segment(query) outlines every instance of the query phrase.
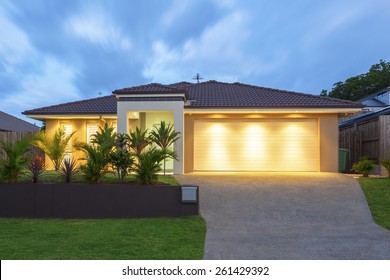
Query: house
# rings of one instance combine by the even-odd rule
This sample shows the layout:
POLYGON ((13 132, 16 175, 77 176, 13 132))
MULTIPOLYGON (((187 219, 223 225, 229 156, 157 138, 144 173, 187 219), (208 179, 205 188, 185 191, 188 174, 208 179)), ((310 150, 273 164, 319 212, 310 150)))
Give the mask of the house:
POLYGON ((380 91, 374 93, 358 100, 357 102, 361 103, 365 106, 364 111, 374 111, 380 109, 382 109, 388 106, 390 106, 390 86, 389 86, 380 91))
POLYGON ((35 125, 15 117, 4 112, 0 111, 0 131, 9 132, 36 132, 40 129, 39 127, 35 125))
MULTIPOLYGON (((67 132, 77 131, 75 135, 79 141, 88 141, 90 135, 96 131, 98 126, 105 122, 115 126, 119 132, 127 132, 137 126, 147 129, 159 124, 161 120, 174 124, 175 130, 180 132, 182 136, 174 145, 179 159, 173 163, 173 170, 176 175, 196 171, 307 171, 338 172, 338 114, 354 113, 362 109, 360 104, 348 101, 239 83, 227 83, 212 81, 199 83, 182 82, 168 85, 155 83, 121 89, 113 91, 113 95, 24 111, 25 116, 39 120, 45 120, 48 133, 53 133, 58 126, 64 126, 67 132)), ((76 152, 72 155, 76 158, 82 156, 76 152)))
MULTIPOLYGON (((388 158, 388 152, 390 152, 390 105, 382 109, 367 113, 363 115, 359 115, 344 121, 339 124, 340 140, 340 147, 349 150, 347 165, 350 169, 354 163, 358 162, 361 157, 365 156, 378 163, 382 159, 388 158)), ((385 168, 380 166, 376 173, 383 175, 387 175, 385 168)))

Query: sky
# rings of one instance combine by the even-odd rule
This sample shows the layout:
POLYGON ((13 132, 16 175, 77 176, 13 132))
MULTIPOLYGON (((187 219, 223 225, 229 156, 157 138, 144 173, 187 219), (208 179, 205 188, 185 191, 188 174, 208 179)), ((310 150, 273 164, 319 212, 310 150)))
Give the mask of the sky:
POLYGON ((182 81, 195 82, 193 78, 198 72, 205 81, 237 82, 314 94, 318 94, 324 89, 330 90, 333 84, 349 77, 368 72, 371 65, 378 63, 380 59, 390 61, 390 0, 328 0, 324 1, 302 0, 111 0, 104 1, 72 0, 0 0, 0 110, 32 122, 37 122, 22 116, 21 111, 111 94, 113 90, 155 82, 165 84, 182 81))

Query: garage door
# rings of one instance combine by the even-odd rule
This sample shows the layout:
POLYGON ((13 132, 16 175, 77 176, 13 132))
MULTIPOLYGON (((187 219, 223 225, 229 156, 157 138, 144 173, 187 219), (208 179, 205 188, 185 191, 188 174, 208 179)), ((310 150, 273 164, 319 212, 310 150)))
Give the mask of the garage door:
POLYGON ((318 171, 319 165, 318 119, 279 119, 251 120, 244 119, 230 120, 195 120, 194 127, 194 171, 318 171))

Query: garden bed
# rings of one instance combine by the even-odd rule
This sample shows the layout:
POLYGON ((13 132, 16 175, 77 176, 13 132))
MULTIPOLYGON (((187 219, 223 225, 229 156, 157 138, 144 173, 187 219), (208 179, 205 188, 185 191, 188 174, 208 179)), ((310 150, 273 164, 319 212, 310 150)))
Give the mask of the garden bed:
POLYGON ((171 217, 199 215, 199 202, 190 204, 181 202, 181 188, 176 186, 160 185, 153 185, 149 186, 141 185, 109 184, 40 184, 8 184, 2 183, 0 186, 0 217, 48 218, 82 219, 89 218, 130 218, 153 217, 171 217))

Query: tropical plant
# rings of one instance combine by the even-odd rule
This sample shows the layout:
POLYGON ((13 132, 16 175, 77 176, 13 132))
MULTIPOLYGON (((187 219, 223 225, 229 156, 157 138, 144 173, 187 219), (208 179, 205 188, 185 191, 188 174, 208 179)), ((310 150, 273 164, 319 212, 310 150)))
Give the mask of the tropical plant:
POLYGON ((140 155, 144 149, 145 148, 150 144, 150 140, 148 135, 147 134, 147 130, 143 130, 137 127, 136 128, 136 129, 129 134, 129 146, 133 151, 136 155, 140 155))
POLYGON ((130 152, 124 149, 116 149, 115 151, 111 152, 110 157, 110 162, 114 170, 116 171, 118 180, 122 183, 124 179, 134 162, 133 158, 130 152))
POLYGON ((101 151, 104 154, 108 156, 109 154, 112 150, 115 144, 116 140, 116 132, 114 132, 114 127, 110 126, 106 123, 105 123, 103 127, 99 127, 99 131, 98 131, 94 134, 91 135, 91 143, 96 146, 98 146, 101 151))
POLYGON ((170 158, 173 159, 177 160, 177 154, 171 149, 170 148, 179 138, 180 140, 180 132, 175 131, 173 125, 169 123, 170 124, 166 125, 165 121, 161 121, 160 126, 154 125, 153 129, 150 134, 150 140, 158 146, 160 147, 165 156, 163 160, 164 164, 163 166, 164 176, 166 173, 166 159, 170 158))
POLYGON ((361 157, 358 163, 356 163, 353 165, 352 170, 357 171, 355 172, 363 174, 363 177, 368 177, 369 172, 373 170, 374 168, 374 162, 366 157, 361 157))
POLYGON ((115 148, 118 149, 122 150, 127 148, 129 140, 129 136, 127 134, 123 133, 116 133, 116 139, 114 145, 115 143, 115 148))
POLYGON ((91 141, 92 145, 85 143, 77 143, 76 148, 83 151, 86 157, 81 160, 87 160, 85 164, 80 165, 80 169, 84 174, 84 179, 91 183, 95 183, 99 182, 104 173, 108 172, 107 166, 110 161, 110 154, 114 147, 116 139, 116 133, 114 132, 114 128, 106 123, 103 128, 99 126, 99 131, 91 135, 91 141))
POLYGON ((75 175, 77 175, 80 171, 77 165, 77 161, 75 159, 65 158, 63 161, 61 166, 59 170, 60 174, 60 176, 64 179, 66 183, 70 183, 75 175))
POLYGON ((386 168, 388 175, 389 179, 390 177, 390 151, 386 154, 388 154, 388 158, 386 159, 384 159, 380 160, 380 163, 386 168))
POLYGON ((80 169, 84 174, 84 179, 91 183, 98 183, 103 175, 107 171, 106 167, 109 162, 109 158, 103 151, 99 146, 93 146, 86 143, 77 143, 76 147, 84 152, 86 156, 85 158, 82 158, 82 160, 86 160, 86 163, 80 165, 80 169))
POLYGON ((39 156, 35 156, 29 164, 27 164, 27 168, 30 174, 29 175, 34 184, 38 182, 38 180, 39 176, 44 172, 46 167, 43 159, 39 156))
POLYGON ((68 135, 66 133, 65 128, 59 127, 55 132, 53 137, 47 135, 45 131, 42 131, 35 136, 35 142, 34 140, 35 145, 42 149, 45 153, 51 160, 53 164, 56 171, 58 171, 61 165, 63 159, 67 151, 67 147, 72 138, 76 131, 75 131, 68 135))
POLYGON ((154 147, 143 151, 141 154, 137 155, 137 162, 134 163, 134 170, 136 179, 139 183, 146 184, 151 184, 157 181, 157 173, 161 171, 160 163, 164 158, 164 152, 154 147))
POLYGON ((23 138, 13 143, 9 143, 1 141, 0 145, 6 155, 6 159, 1 161, 1 177, 8 182, 17 182, 18 175, 20 174, 25 167, 28 161, 28 157, 24 154, 30 149, 31 143, 31 138, 23 138))

